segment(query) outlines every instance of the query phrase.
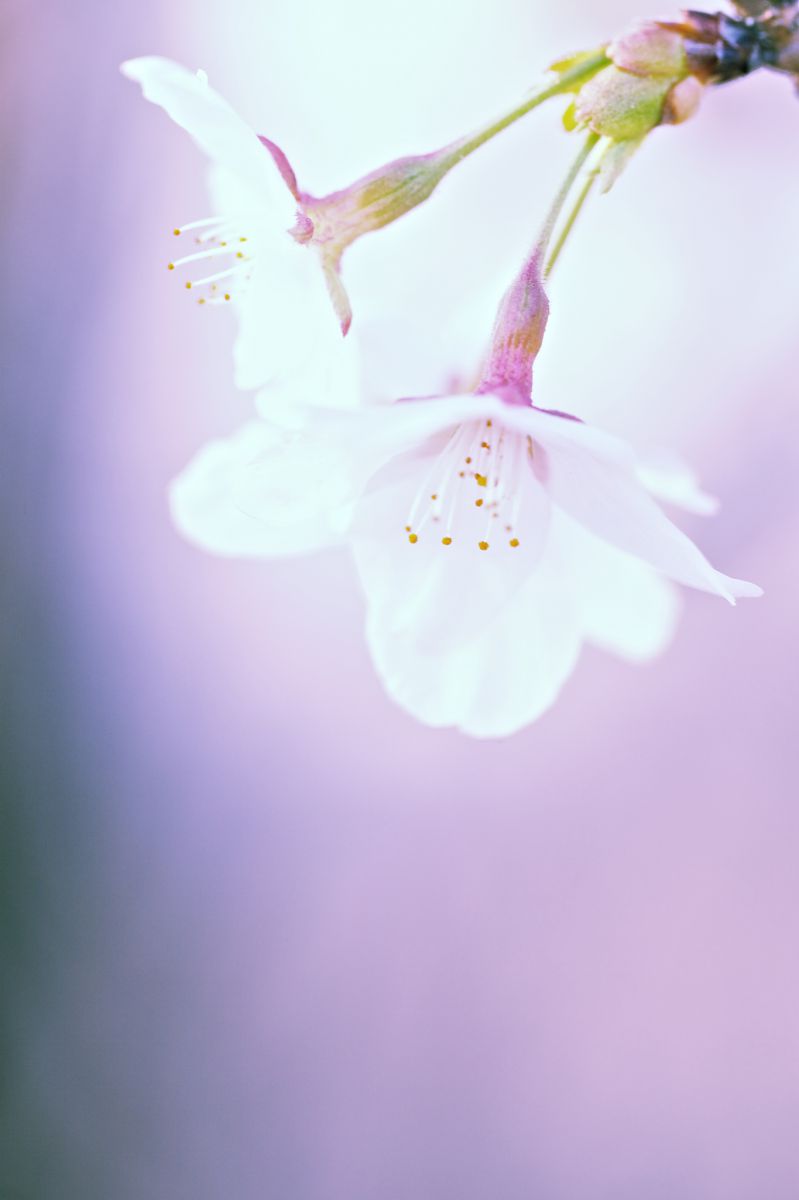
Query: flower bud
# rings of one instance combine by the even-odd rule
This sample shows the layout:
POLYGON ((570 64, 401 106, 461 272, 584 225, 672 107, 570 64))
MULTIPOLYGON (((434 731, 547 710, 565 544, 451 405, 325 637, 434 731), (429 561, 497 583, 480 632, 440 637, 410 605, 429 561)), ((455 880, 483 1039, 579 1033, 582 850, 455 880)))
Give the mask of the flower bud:
POLYGON ((678 125, 691 118, 698 110, 704 91, 703 85, 694 77, 688 76, 672 87, 666 98, 662 119, 662 124, 678 125))
POLYGON ((610 43, 607 51, 611 64, 582 87, 576 102, 574 114, 577 122, 614 142, 638 142, 659 124, 679 124, 696 111, 702 86, 689 77, 689 66, 683 37, 676 29, 654 22, 647 22, 610 43))
POLYGON ((686 73, 686 55, 682 36, 654 22, 647 22, 612 42, 608 49, 608 56, 617 67, 624 71, 647 78, 679 78, 686 73))
POLYGON ((597 134, 615 141, 638 140, 661 123, 666 98, 675 81, 656 78, 652 79, 632 74, 613 65, 605 69, 583 88, 576 102, 575 113, 578 123, 586 126, 597 134))

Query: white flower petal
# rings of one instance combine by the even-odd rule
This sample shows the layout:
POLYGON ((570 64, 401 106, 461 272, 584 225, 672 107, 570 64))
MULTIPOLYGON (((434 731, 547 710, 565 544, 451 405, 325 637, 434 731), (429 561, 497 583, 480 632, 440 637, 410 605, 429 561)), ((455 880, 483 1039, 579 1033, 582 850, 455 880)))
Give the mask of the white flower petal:
POLYGON ((411 544, 406 526, 417 496, 427 483, 431 463, 435 463, 441 448, 437 444, 426 457, 408 455, 370 478, 369 488, 358 503, 350 535, 356 562, 373 613, 378 613, 382 627, 401 636, 409 629, 420 652, 435 655, 473 638, 500 613, 537 567, 547 541, 550 507, 545 490, 531 478, 523 496, 524 508, 518 520, 525 533, 518 547, 510 547, 509 534, 475 509, 460 514, 457 528, 429 518, 420 528, 417 543, 411 544), (453 531, 452 544, 444 545, 442 539, 453 531), (490 549, 482 551, 477 544, 485 538, 490 549))
POLYGON ((722 596, 732 603, 738 598, 759 596, 763 591, 756 585, 728 577, 715 570, 691 540, 670 521, 646 492, 637 478, 635 457, 624 443, 578 422, 529 410, 525 417, 515 417, 520 421, 526 420, 546 449, 548 464, 547 487, 554 502, 596 536, 639 558, 678 582, 722 596))
POLYGON ((341 541, 350 519, 352 502, 359 488, 352 462, 343 447, 333 439, 323 442, 307 434, 297 435, 261 420, 249 421, 231 437, 208 443, 170 486, 170 502, 174 523, 187 539, 213 553, 237 557, 266 557, 306 553, 341 541))
MULTIPOLYGON (((287 238, 283 244, 258 249, 251 274, 240 299, 235 302, 240 317, 240 327, 234 353, 236 385, 244 389, 279 388, 285 395, 290 388, 297 400, 309 404, 327 404, 342 407, 356 405, 360 400, 356 347, 343 338, 330 300, 316 253, 312 248, 296 244, 287 238)), ((268 415, 268 390, 263 396, 268 415)))
POLYGON ((572 610, 570 591, 560 571, 545 557, 531 576, 479 635, 435 655, 420 645, 416 621, 408 619, 399 628, 388 619, 386 607, 370 598, 367 625, 367 640, 378 672, 391 697, 414 717, 433 727, 454 727, 479 739, 509 736, 541 716, 551 706, 577 662, 580 646, 579 616, 572 610))
POLYGON ((288 229, 296 206, 293 198, 270 154, 260 143, 256 134, 238 115, 229 104, 212 89, 203 75, 193 73, 165 58, 152 56, 129 60, 120 66, 124 75, 140 84, 145 97, 163 108, 173 120, 190 134, 201 149, 215 162, 236 172, 258 196, 261 211, 273 207, 276 220, 288 229))
POLYGON ((573 579, 575 600, 579 608, 584 636, 596 646, 633 662, 646 662, 656 657, 668 647, 675 633, 682 607, 680 594, 673 584, 641 560, 623 552, 595 537, 562 512, 556 511, 553 517, 553 539, 564 566, 573 579))
POLYGON ((698 515, 709 516, 715 515, 720 507, 718 499, 704 492, 700 487, 695 473, 677 456, 663 450, 657 450, 638 455, 637 477, 646 489, 657 499, 698 515))

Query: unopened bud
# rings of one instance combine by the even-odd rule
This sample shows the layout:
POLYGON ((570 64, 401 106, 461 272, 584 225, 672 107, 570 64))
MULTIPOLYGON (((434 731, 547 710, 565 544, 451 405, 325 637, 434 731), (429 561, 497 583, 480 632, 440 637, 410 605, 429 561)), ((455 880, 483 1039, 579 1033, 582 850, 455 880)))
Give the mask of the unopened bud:
POLYGON ((641 77, 612 66, 605 69, 585 86, 580 93, 575 106, 576 120, 601 136, 617 141, 639 139, 661 123, 666 98, 674 81, 641 77))
POLYGON ((689 65, 683 36, 677 29, 655 22, 648 22, 612 41, 607 52, 612 64, 593 78, 582 88, 575 105, 576 120, 598 134, 615 142, 638 141, 660 124, 679 124, 695 112, 701 95, 701 84, 689 77, 689 65))
POLYGON ((690 119, 698 111, 704 92, 704 87, 696 78, 689 76, 673 86, 667 96, 664 106, 662 118, 662 124, 678 125, 690 119))
POLYGON ((674 79, 686 74, 686 54, 683 39, 679 34, 654 22, 647 22, 612 42, 608 49, 608 56, 616 66, 625 71, 641 77, 674 79))

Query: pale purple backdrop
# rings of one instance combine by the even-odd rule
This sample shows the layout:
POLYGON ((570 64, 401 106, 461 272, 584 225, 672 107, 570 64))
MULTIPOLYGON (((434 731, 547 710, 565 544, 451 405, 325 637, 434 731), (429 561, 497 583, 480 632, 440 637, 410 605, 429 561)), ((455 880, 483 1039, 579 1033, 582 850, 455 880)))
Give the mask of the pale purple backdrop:
MULTIPOLYGON (((537 381, 543 406, 573 410, 643 444, 670 445, 690 459, 725 503, 718 518, 684 523, 721 569, 764 585, 766 598, 736 608, 692 593, 675 647, 659 665, 638 670, 589 652, 553 713, 509 742, 484 744, 418 726, 385 699, 362 644, 363 603, 344 554, 274 565, 217 561, 181 542, 169 523, 164 488, 205 439, 233 429, 251 403, 230 386, 230 315, 198 310, 164 270, 172 224, 205 215, 202 166, 194 147, 117 72, 121 58, 157 51, 202 68, 251 121, 287 148, 310 190, 331 190, 395 154, 435 148, 521 97, 556 55, 596 43, 645 12, 631 0, 428 0, 327 2, 8 0, 0 13, 0 133, 3 149, 3 645, 5 672, 0 930, 3 958, 0 1196, 22 1200, 643 1200, 796 1200, 799 1189, 799 815, 797 784, 799 444, 796 402, 799 107, 786 81, 761 76, 713 93, 692 125, 657 133, 613 194, 588 212, 552 291, 553 318, 537 381)), ((555 107, 536 114, 461 167, 429 205, 351 251, 347 281, 386 391, 430 390, 478 356, 493 308, 572 152, 555 107)))

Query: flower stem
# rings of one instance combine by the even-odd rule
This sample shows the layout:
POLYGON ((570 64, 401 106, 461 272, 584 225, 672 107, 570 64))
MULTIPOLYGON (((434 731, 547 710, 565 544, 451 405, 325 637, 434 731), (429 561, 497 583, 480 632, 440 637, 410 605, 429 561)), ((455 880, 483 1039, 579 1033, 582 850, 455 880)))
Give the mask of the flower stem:
MULTIPOLYGON (((599 135, 591 132, 585 140, 552 204, 536 243, 534 255, 542 265, 553 237, 556 226, 566 203, 586 163, 599 141, 599 135)), ((571 213, 559 238, 549 264, 557 257, 579 213, 580 203, 577 211, 571 213)), ((549 265, 544 273, 545 278, 551 268, 549 265)), ((594 173, 589 174, 592 183, 594 173)))
POLYGON ((502 298, 495 323, 491 348, 482 373, 480 387, 483 391, 511 387, 526 403, 531 395, 533 364, 542 344, 549 313, 549 305, 543 284, 543 264, 563 209, 586 163, 599 141, 599 135, 591 133, 586 138, 553 203, 533 248, 515 279, 502 298))
POLYGON ((559 74, 555 81, 532 94, 521 104, 473 135, 469 135, 454 144, 442 160, 443 174, 525 115, 551 98, 570 91, 587 81, 609 64, 606 51, 602 50, 582 59, 571 68, 559 74))
POLYGON ((548 279, 557 263, 569 237, 598 178, 604 153, 599 158, 587 172, 583 184, 576 197, 573 205, 562 227, 555 245, 550 254, 544 270, 544 279, 548 279))

